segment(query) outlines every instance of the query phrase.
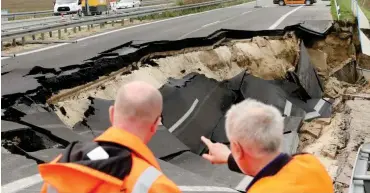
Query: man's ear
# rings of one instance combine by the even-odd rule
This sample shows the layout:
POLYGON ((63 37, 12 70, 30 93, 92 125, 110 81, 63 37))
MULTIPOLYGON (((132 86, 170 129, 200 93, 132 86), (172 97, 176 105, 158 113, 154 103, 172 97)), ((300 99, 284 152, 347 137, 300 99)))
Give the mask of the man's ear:
POLYGON ((239 160, 243 158, 245 155, 245 153, 243 149, 239 143, 237 142, 232 142, 231 144, 231 148, 232 148, 235 154, 235 157, 239 159, 239 160))
POLYGON ((110 106, 109 109, 109 116, 111 124, 113 125, 114 121, 114 106, 110 106))
POLYGON ((155 132, 156 134, 156 131, 158 127, 158 126, 161 122, 159 121, 161 121, 161 117, 158 117, 156 121, 152 124, 150 132, 154 134, 155 132))

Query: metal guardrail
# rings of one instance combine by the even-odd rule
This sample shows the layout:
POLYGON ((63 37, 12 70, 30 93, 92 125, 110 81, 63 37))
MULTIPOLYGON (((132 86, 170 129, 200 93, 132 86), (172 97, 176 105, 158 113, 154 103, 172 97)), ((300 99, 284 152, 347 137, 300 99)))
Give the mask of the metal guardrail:
POLYGON ((367 174, 370 154, 370 144, 364 144, 359 147, 355 160, 354 166, 352 172, 349 188, 349 193, 365 193, 365 192, 364 181, 370 181, 370 175, 367 174))
MULTIPOLYGON (((62 22, 68 22, 69 20, 73 20, 86 19, 84 18, 86 17, 74 17, 71 15, 67 15, 63 17, 58 17, 56 16, 39 18, 27 19, 23 20, 7 21, 3 21, 1 24, 1 30, 2 32, 6 32, 28 28, 39 26, 43 26, 62 22)), ((159 4, 161 5, 147 6, 133 8, 119 9, 111 12, 107 12, 106 14, 99 16, 87 16, 86 18, 90 17, 105 17, 108 15, 118 14, 125 13, 129 13, 137 11, 152 10, 156 8, 161 8, 174 6, 174 4, 159 4)))
POLYGON ((340 20, 340 14, 341 16, 340 11, 340 7, 337 2, 337 0, 334 0, 335 4, 336 12, 337 16, 337 20, 340 20))
POLYGON ((144 11, 139 11, 131 13, 125 13, 109 16, 97 18, 90 18, 82 20, 72 21, 64 23, 59 23, 51 25, 46 26, 38 27, 11 32, 3 32, 1 35, 1 40, 3 41, 22 37, 22 41, 26 36, 60 30, 68 28, 78 27, 91 25, 96 24, 103 24, 107 22, 116 21, 126 19, 131 17, 135 17, 144 16, 148 15, 161 13, 167 11, 177 11, 182 10, 202 7, 220 4, 234 1, 236 0, 219 0, 215 1, 194 4, 183 6, 178 6, 167 8, 162 8, 144 11))

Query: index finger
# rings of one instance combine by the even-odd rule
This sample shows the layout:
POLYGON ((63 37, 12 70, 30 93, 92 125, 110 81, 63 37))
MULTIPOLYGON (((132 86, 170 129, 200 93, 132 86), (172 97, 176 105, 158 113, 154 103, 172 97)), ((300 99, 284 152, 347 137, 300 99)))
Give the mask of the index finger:
POLYGON ((209 147, 213 144, 209 139, 203 136, 201 136, 201 139, 206 146, 209 147))

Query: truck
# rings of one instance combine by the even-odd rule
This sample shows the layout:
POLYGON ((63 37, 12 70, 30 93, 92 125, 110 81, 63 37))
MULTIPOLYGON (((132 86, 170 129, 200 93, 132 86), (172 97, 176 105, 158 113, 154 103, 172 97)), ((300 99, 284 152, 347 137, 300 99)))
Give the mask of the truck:
POLYGON ((108 0, 81 0, 82 2, 82 11, 84 15, 100 15, 104 12, 108 11, 108 8, 109 4, 108 0))
POLYGON ((280 6, 289 5, 297 5, 304 4, 308 6, 313 4, 317 2, 317 0, 273 0, 274 5, 275 4, 279 4, 280 6))

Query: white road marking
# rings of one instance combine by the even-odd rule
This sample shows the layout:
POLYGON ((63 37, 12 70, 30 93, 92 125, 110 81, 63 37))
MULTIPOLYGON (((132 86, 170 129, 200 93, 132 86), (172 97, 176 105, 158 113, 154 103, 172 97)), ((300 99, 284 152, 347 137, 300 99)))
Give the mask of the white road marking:
POLYGON ((290 101, 286 100, 286 102, 284 110, 284 115, 289 116, 290 116, 291 112, 292 104, 290 101))
POLYGON ((326 101, 322 99, 321 98, 315 106, 314 109, 315 110, 318 112, 319 112, 325 103, 326 101))
POLYGON ((248 14, 249 13, 253 11, 246 11, 248 12, 243 12, 242 15, 248 14))
POLYGON ((11 193, 15 193, 21 190, 25 189, 34 185, 42 182, 43 181, 40 174, 35 174, 35 175, 20 179, 4 185, 2 185, 1 190, 1 192, 11 193))
MULTIPOLYGON (((120 29, 115 30, 97 34, 95 35, 82 38, 75 40, 78 42, 89 39, 117 32, 127 30, 133 28, 144 26, 152 24, 159 23, 163 22, 192 16, 197 15, 204 14, 210 12, 217 11, 224 8, 217 8, 219 9, 215 9, 207 11, 191 14, 181 16, 152 22, 148 23, 140 24, 133 26, 127 27, 120 29)), ((62 43, 62 44, 51 46, 34 50, 17 54, 15 55, 18 56, 26 55, 30 54, 47 50, 70 44, 72 43, 62 43)), ((228 8, 240 6, 248 4, 255 2, 254 1, 243 4, 229 7, 228 8)), ((2 57, 1 60, 11 58, 9 57, 2 57)))
POLYGON ((214 22, 204 25, 198 29, 196 29, 185 34, 179 37, 178 39, 183 39, 187 36, 195 32, 199 31, 204 28, 208 27, 212 25, 216 25, 214 24, 225 22, 230 20, 241 16, 242 15, 244 15, 248 13, 252 12, 254 11, 249 11, 245 12, 239 15, 234 16, 224 20, 220 21, 219 20, 215 22, 214 22))
MULTIPOLYGON (((51 46, 38 49, 29 51, 28 52, 18 53, 20 54, 15 54, 15 56, 19 56, 26 55, 34 53, 43 51, 59 47, 70 44, 72 43, 61 43, 63 44, 59 44, 51 46)), ((12 57, 2 57, 1 60, 10 58, 14 58, 12 57)))
POLYGON ((274 29, 288 16, 293 13, 299 9, 303 7, 304 6, 300 6, 296 8, 287 13, 281 17, 272 25, 268 28, 269 30, 274 29))
POLYGON ((224 187, 208 186, 179 186, 179 188, 181 191, 196 192, 233 192, 237 193, 239 192, 233 189, 224 187))
POLYGON ((220 23, 219 19, 218 21, 213 22, 202 26, 202 28, 208 27, 209 26, 214 25, 218 23, 220 23))
POLYGON ((77 134, 81 135, 86 134, 91 132, 92 134, 92 131, 90 130, 86 130, 88 131, 84 131, 77 134))
POLYGON ((312 111, 314 112, 310 112, 306 114, 304 120, 308 120, 314 118, 320 117, 321 115, 316 111, 312 111))
POLYGON ((195 100, 192 105, 186 113, 173 125, 171 127, 169 130, 170 133, 171 131, 171 133, 187 119, 194 110, 199 101, 200 100, 196 99, 195 100))

